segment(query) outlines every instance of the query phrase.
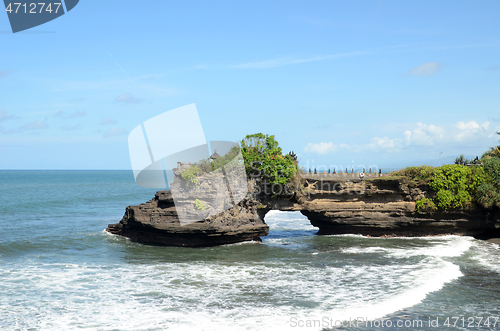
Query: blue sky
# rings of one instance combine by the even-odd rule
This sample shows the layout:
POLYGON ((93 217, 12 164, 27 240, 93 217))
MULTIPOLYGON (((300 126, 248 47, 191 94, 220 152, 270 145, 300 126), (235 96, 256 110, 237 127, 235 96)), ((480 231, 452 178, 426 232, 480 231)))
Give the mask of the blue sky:
POLYGON ((207 140, 241 140, 246 134, 260 132, 275 135, 285 152, 294 150, 303 166, 387 166, 419 164, 437 160, 441 151, 443 159, 460 155, 479 155, 499 141, 500 124, 500 1, 428 1, 403 2, 399 1, 250 1, 243 3, 232 1, 94 1, 82 0, 72 11, 53 21, 26 31, 12 34, 6 12, 0 16, 0 169, 131 169, 127 141, 128 133, 140 123, 163 112, 192 103, 196 104, 207 140))

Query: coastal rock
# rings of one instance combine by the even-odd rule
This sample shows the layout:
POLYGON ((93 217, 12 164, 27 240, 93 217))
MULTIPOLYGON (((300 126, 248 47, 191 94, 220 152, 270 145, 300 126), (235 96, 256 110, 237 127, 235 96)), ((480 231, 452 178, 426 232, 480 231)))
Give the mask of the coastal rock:
POLYGON ((458 210, 442 212, 416 212, 415 201, 423 197, 432 197, 432 193, 428 186, 412 187, 407 178, 378 178, 364 181, 360 180, 348 181, 332 176, 317 181, 315 191, 306 199, 300 212, 310 220, 311 224, 319 228, 318 234, 359 234, 373 236, 422 236, 452 234, 473 236, 479 238, 500 237, 500 225, 498 212, 477 207, 473 207, 468 210, 458 210))
MULTIPOLYGON (((286 198, 274 198, 256 185, 254 181, 248 181, 249 192, 245 198, 232 208, 218 214, 187 225, 181 225, 174 202, 170 191, 159 191, 152 200, 138 206, 128 206, 124 216, 118 224, 110 224, 107 229, 108 232, 124 236, 139 242, 176 246, 209 246, 257 240, 268 234, 269 230, 263 219, 268 210, 299 211, 309 219, 312 225, 319 228, 318 234, 358 234, 370 236, 426 236, 452 234, 472 236, 483 239, 500 238, 500 217, 499 212, 476 207, 466 210, 457 210, 442 212, 416 212, 415 201, 423 197, 432 197, 432 192, 426 184, 416 186, 405 178, 373 178, 368 180, 356 178, 345 179, 340 176, 310 176, 301 179, 307 183, 304 190, 286 198)), ((229 201, 218 201, 226 205, 229 201)), ((216 200, 214 196, 209 199, 216 200)))
POLYGON ((191 247, 220 245, 254 240, 260 242, 260 237, 268 235, 269 228, 257 211, 258 202, 252 199, 246 199, 240 202, 237 206, 211 217, 189 224, 181 225, 172 196, 171 191, 158 191, 152 200, 140 205, 127 207, 125 214, 121 221, 116 224, 110 224, 106 230, 111 233, 124 236, 138 242, 174 246, 186 246, 191 247))

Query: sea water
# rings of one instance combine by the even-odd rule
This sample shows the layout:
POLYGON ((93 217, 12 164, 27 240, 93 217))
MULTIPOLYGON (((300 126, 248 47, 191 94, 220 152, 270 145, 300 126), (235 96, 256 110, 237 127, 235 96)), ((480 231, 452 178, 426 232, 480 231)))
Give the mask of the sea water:
POLYGON ((306 218, 299 213, 270 211, 265 219, 271 231, 262 243, 252 242, 206 248, 185 248, 144 245, 103 231, 109 223, 117 223, 123 215, 126 206, 144 202, 154 197, 155 191, 136 186, 130 171, 4 171, 0 172, 0 330, 364 330, 381 329, 404 330, 500 330, 500 300, 500 246, 468 237, 451 236, 416 238, 367 238, 357 235, 319 236, 306 218))

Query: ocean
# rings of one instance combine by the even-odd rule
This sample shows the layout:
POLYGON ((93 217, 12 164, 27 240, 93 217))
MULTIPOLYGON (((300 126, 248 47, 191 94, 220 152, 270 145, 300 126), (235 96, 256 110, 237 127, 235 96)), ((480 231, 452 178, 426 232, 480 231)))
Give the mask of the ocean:
POLYGON ((185 248, 144 245, 105 232, 106 225, 120 221, 127 205, 139 204, 154 197, 155 190, 142 188, 136 185, 131 171, 16 171, 0 170, 0 330, 311 330, 500 330, 500 246, 468 237, 449 236, 417 238, 367 238, 357 235, 320 236, 301 213, 270 211, 265 219, 271 230, 261 243, 253 242, 206 248, 185 248))

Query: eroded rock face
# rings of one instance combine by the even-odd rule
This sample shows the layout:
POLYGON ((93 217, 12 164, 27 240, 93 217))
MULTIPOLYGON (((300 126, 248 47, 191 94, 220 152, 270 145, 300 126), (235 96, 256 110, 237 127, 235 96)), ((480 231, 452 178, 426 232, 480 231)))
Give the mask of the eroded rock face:
MULTIPOLYGON (((256 189, 254 180, 248 183, 249 194, 234 207, 221 213, 187 225, 180 224, 172 196, 169 191, 159 191, 152 200, 138 206, 128 206, 121 223, 109 225, 106 231, 128 237, 135 241, 174 246, 211 246, 259 239, 268 234, 269 229, 263 219, 268 210, 298 211, 307 216, 311 224, 319 228, 318 234, 358 234, 374 236, 421 236, 451 234, 473 236, 477 238, 500 238, 500 213, 480 208, 462 211, 416 213, 415 201, 425 196, 432 197, 432 193, 425 184, 417 187, 411 186, 406 178, 395 179, 381 178, 368 180, 354 179, 347 180, 333 176, 317 180, 306 178, 312 185, 304 185, 309 188, 289 197, 277 199, 256 189)), ((222 205, 229 201, 221 200, 222 205)))
POLYGON ((125 215, 118 224, 110 224, 106 230, 111 233, 124 236, 139 242, 175 246, 187 246, 191 247, 219 245, 261 239, 259 238, 268 234, 269 228, 258 214, 256 206, 258 202, 252 199, 246 199, 240 202, 236 207, 198 222, 185 225, 180 224, 172 196, 170 191, 158 191, 152 200, 138 206, 130 206, 126 208, 125 215))
POLYGON ((450 234, 475 236, 479 238, 496 237, 500 236, 500 225, 498 213, 479 208, 468 210, 441 212, 429 212, 417 213, 415 207, 415 201, 425 196, 432 197, 428 186, 410 187, 407 178, 395 179, 380 178, 364 181, 360 180, 347 182, 333 179, 319 180, 315 185, 316 189, 308 198, 303 201, 301 213, 308 217, 312 225, 317 226, 319 230, 318 234, 358 234, 374 236, 421 236, 450 234))

